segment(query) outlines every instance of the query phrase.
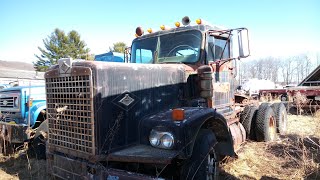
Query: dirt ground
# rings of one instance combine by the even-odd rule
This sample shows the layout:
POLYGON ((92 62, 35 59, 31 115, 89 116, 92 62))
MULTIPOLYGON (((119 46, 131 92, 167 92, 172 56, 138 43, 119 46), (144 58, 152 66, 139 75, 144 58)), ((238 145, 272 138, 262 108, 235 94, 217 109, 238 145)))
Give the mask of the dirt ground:
POLYGON ((320 179, 320 116, 306 116, 288 115, 288 131, 286 136, 281 137, 275 142, 271 142, 267 143, 263 142, 246 142, 238 152, 238 157, 234 159, 230 158, 223 163, 221 167, 224 179, 320 179))
MULTIPOLYGON (((281 137, 275 142, 270 143, 258 142, 245 142, 237 153, 238 157, 226 159, 221 165, 221 179, 320 179, 320 116, 306 116, 288 115, 288 135, 281 137)), ((46 164, 45 160, 39 160, 23 155, 12 157, 5 157, 0 155, 0 180, 31 179, 49 179, 46 172, 46 164)))

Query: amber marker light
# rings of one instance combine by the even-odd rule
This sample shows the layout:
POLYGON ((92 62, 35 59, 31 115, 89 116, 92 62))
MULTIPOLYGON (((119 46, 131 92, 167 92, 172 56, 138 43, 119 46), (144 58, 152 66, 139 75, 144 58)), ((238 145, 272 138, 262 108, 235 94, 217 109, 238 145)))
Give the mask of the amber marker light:
POLYGON ((30 98, 28 103, 28 107, 32 107, 33 103, 33 98, 30 98))
POLYGON ((196 22, 199 26, 202 22, 202 20, 201 19, 197 19, 196 22))
POLYGON ((165 30, 165 26, 163 25, 161 25, 160 28, 161 30, 165 30))
POLYGON ((150 28, 146 30, 150 33, 152 33, 152 29, 150 28))
POLYGON ((173 109, 172 112, 172 119, 176 121, 181 121, 185 119, 184 109, 180 108, 176 108, 178 109, 173 109))
POLYGON ((175 25, 176 27, 180 27, 180 22, 176 22, 175 25))

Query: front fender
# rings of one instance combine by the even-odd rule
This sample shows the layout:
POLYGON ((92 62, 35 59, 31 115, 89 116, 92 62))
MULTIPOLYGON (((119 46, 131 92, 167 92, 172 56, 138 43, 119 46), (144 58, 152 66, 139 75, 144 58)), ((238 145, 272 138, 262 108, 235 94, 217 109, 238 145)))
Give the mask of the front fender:
POLYGON ((209 108, 187 107, 183 109, 185 109, 185 119, 182 121, 176 121, 172 120, 172 110, 168 110, 164 112, 157 113, 142 120, 140 126, 140 143, 145 144, 149 144, 148 138, 151 130, 155 128, 164 131, 168 131, 174 134, 176 141, 174 149, 184 153, 181 155, 185 158, 190 157, 192 154, 194 142, 201 128, 207 128, 211 129, 215 134, 218 141, 218 149, 221 155, 234 155, 234 153, 232 137, 229 131, 225 118, 221 114, 217 113, 214 109, 209 108))
POLYGON ((187 155, 190 156, 192 155, 194 143, 198 134, 201 129, 209 129, 213 131, 215 135, 218 142, 216 146, 216 150, 219 151, 220 156, 221 155, 225 155, 234 156, 235 152, 234 153, 233 139, 226 120, 223 115, 219 113, 214 109, 208 108, 204 108, 201 112, 197 113, 195 113, 199 115, 193 115, 188 118, 183 124, 184 130, 185 132, 186 142, 190 144, 186 150, 187 155))
POLYGON ((42 110, 46 109, 46 102, 44 101, 42 102, 34 103, 30 109, 30 124, 32 127, 35 123, 39 115, 42 110))

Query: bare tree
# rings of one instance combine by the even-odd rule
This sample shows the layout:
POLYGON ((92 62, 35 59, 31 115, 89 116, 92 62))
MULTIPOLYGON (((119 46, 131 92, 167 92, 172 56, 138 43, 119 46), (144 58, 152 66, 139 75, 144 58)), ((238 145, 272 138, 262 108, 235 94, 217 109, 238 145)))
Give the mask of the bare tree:
POLYGON ((285 59, 281 62, 281 70, 283 77, 285 83, 288 84, 292 83, 293 82, 292 80, 294 76, 296 68, 295 61, 293 57, 289 57, 285 59))
MULTIPOLYGON (((250 79, 254 78, 263 79, 268 79, 276 83, 284 82, 284 84, 298 83, 306 77, 311 71, 313 67, 311 60, 307 54, 300 54, 300 55, 285 57, 287 58, 276 58, 271 56, 241 63, 241 66, 239 74, 241 79, 250 79)), ((319 63, 320 61, 320 55, 317 56, 319 63)))

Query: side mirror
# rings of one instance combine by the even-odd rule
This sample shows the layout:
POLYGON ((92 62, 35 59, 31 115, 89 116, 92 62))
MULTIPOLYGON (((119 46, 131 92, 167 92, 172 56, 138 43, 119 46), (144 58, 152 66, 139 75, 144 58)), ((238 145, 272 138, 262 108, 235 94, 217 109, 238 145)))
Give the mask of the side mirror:
POLYGON ((248 29, 244 28, 243 28, 239 30, 237 35, 238 37, 239 56, 239 58, 245 58, 249 56, 250 55, 249 40, 248 33, 248 29))

